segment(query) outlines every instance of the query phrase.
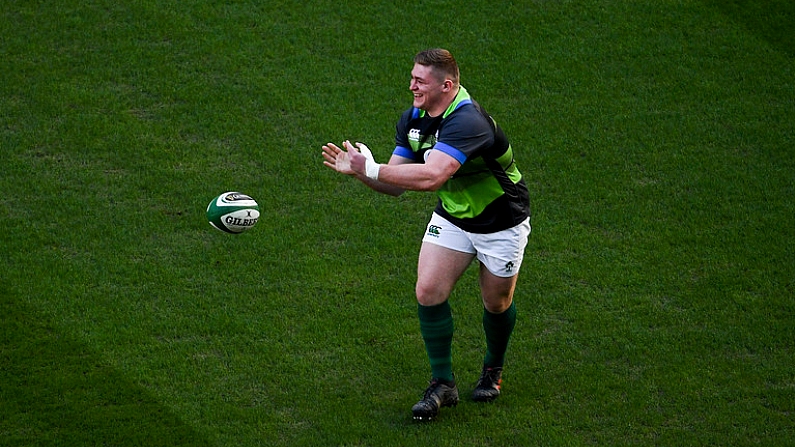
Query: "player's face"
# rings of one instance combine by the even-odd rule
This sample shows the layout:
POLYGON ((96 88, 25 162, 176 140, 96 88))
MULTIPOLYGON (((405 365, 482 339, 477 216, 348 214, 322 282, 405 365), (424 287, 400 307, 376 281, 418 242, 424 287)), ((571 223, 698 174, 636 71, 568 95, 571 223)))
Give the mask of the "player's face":
POLYGON ((443 112, 447 107, 442 96, 443 90, 445 86, 443 81, 439 80, 432 67, 419 64, 415 64, 411 72, 411 78, 410 89, 414 95, 413 106, 423 110, 432 116, 436 116, 443 112))

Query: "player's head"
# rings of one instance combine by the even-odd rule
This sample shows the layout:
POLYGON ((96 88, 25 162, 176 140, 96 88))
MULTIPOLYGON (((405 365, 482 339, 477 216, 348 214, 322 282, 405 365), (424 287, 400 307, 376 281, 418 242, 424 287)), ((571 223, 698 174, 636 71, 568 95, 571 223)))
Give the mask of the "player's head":
POLYGON ((434 74, 438 77, 439 83, 449 79, 456 88, 459 84, 459 79, 460 75, 458 66, 456 61, 452 54, 447 50, 439 48, 435 48, 422 51, 416 54, 414 59, 414 63, 433 68, 434 74))
POLYGON ((414 59, 414 66, 411 73, 411 80, 410 89, 414 97, 413 107, 424 110, 432 116, 437 116, 445 111, 457 95, 459 88, 459 75, 457 63, 449 51, 441 49, 430 49, 418 53, 414 59))

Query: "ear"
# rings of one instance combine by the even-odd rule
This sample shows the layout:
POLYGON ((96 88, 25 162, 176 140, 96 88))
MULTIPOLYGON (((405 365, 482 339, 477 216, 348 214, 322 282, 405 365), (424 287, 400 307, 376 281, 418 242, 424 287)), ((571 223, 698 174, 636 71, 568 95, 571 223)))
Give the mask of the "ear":
POLYGON ((453 83, 451 80, 447 79, 443 82, 442 87, 443 92, 447 92, 451 91, 453 87, 453 83))

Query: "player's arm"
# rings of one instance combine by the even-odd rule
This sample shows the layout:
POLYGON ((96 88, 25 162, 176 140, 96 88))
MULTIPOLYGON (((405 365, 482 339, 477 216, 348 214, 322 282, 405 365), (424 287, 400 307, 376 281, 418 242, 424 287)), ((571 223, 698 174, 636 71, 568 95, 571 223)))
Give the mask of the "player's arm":
MULTIPOLYGON (((424 163, 416 163, 409 159, 393 155, 388 165, 379 164, 370 156, 366 156, 347 140, 343 144, 348 151, 342 156, 347 159, 349 169, 361 180, 372 187, 376 184, 387 185, 403 190, 426 191, 434 191, 439 189, 460 167, 462 163, 452 156, 438 150, 431 150, 424 163)), ((367 148, 356 143, 363 150, 367 148)))
MULTIPOLYGON (((395 164, 379 165, 377 179, 379 183, 391 185, 405 190, 424 191, 436 191, 460 168, 461 163, 450 155, 433 149, 428 155, 425 163, 395 164)), ((365 175, 369 172, 365 168, 365 175)))
MULTIPOLYGON (((372 189, 381 193, 397 197, 401 195, 407 189, 378 180, 373 179, 367 176, 365 172, 355 174, 356 178, 372 189)), ((389 166, 408 166, 415 163, 410 159, 396 155, 392 155, 387 165, 382 165, 382 167, 389 166)))

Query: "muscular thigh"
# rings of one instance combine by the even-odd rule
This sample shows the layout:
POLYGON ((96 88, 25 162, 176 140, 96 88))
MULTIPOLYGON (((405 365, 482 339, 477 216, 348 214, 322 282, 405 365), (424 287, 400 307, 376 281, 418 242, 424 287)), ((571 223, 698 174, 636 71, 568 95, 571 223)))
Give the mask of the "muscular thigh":
POLYGON ((417 300, 422 305, 427 306, 440 304, 448 299, 455 284, 465 271, 474 258, 474 254, 457 251, 428 242, 423 242, 420 252, 418 264, 418 277, 416 287, 417 300))

